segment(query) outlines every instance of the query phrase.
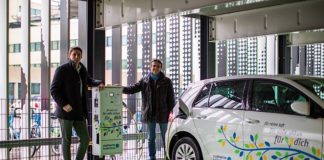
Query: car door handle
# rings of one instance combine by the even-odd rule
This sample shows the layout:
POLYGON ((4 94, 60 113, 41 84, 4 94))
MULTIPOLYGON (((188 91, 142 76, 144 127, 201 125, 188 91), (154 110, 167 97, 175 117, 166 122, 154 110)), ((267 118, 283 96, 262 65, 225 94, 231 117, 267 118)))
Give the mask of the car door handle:
POLYGON ((247 119, 244 121, 250 124, 253 124, 260 123, 260 121, 256 119, 247 119))
POLYGON ((195 118, 200 119, 206 119, 207 117, 208 116, 204 116, 200 115, 195 118))

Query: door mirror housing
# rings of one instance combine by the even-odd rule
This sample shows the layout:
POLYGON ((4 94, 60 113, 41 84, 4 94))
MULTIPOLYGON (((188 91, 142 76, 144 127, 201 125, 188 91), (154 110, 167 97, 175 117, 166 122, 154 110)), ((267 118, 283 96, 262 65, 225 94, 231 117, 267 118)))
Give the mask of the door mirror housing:
POLYGON ((179 110, 184 114, 185 114, 186 117, 188 117, 190 113, 190 111, 188 107, 186 105, 180 97, 179 100, 179 110))
POLYGON ((310 114, 310 104, 307 102, 294 101, 291 105, 291 109, 295 112, 302 115, 309 116, 310 114))

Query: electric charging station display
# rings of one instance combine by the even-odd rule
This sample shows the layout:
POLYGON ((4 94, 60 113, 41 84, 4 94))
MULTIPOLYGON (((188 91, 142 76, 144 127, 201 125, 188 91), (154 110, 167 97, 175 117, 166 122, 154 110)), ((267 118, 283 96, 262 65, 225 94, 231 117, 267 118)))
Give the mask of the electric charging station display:
POLYGON ((106 87, 102 90, 99 91, 99 88, 93 88, 92 93, 92 120, 93 124, 92 131, 92 137, 93 155, 103 156, 105 155, 109 155, 122 154, 123 149, 122 120, 122 87, 110 86, 111 87, 106 87))

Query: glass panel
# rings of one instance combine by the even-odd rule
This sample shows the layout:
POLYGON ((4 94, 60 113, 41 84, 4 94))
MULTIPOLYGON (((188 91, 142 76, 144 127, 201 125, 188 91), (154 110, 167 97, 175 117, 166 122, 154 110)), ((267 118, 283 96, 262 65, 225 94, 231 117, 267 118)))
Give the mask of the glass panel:
POLYGON ((291 104, 296 101, 300 101, 305 102, 306 98, 297 91, 297 90, 281 84, 271 83, 259 81, 255 81, 253 85, 252 102, 252 110, 264 112, 277 113, 292 114, 296 114, 291 108, 291 104))
MULTIPOLYGON (((30 39, 31 45, 30 43, 31 48, 30 53, 30 77, 31 75, 30 82, 30 107, 29 105, 30 113, 30 138, 40 138, 44 136, 41 132, 41 128, 46 126, 45 124, 41 124, 41 110, 42 106, 41 102, 41 94, 40 90, 42 85, 46 86, 48 84, 41 84, 43 78, 48 75, 45 67, 43 71, 40 64, 48 62, 44 59, 46 58, 42 59, 42 54, 45 58, 45 54, 44 45, 41 52, 41 45, 40 45, 43 40, 42 33, 43 32, 42 27, 41 11, 42 9, 42 1, 31 1, 31 11, 30 20, 31 25, 30 30, 30 39)), ((36 157, 37 155, 33 155, 36 157)))
MULTIPOLYGON (((70 29, 69 27, 70 35, 70 47, 77 46, 78 44, 77 40, 78 40, 79 35, 77 34, 79 34, 78 27, 79 29, 78 12, 78 1, 70 1, 70 29)), ((83 48, 82 48, 83 50, 85 49, 83 48)))
POLYGON ((217 72, 221 72, 224 70, 227 76, 238 75, 245 75, 268 74, 274 74, 276 66, 272 61, 276 61, 276 51, 272 50, 275 48, 275 39, 276 35, 267 35, 265 36, 251 37, 235 39, 216 41, 216 55, 217 62, 216 67, 219 71, 217 72))
POLYGON ((32 96, 35 95, 41 94, 40 93, 40 83, 31 83, 31 92, 32 96))
POLYGON ((112 49, 111 45, 112 41, 112 31, 111 29, 107 29, 105 33, 106 33, 106 40, 108 41, 105 43, 109 45, 106 45, 105 54, 105 83, 107 84, 111 84, 112 82, 112 49))
MULTIPOLYGON (((21 117, 19 116, 14 117, 12 113, 15 113, 12 111, 20 111, 19 114, 21 113, 22 104, 20 98, 22 97, 21 88, 21 83, 27 80, 23 78, 21 65, 22 63, 22 54, 16 54, 22 52, 20 47, 22 39, 21 28, 21 11, 20 9, 21 1, 7 1, 9 4, 8 17, 9 25, 8 23, 9 41, 9 53, 8 57, 9 61, 8 71, 9 89, 9 99, 10 97, 9 106, 10 106, 9 111, 8 119, 9 123, 9 130, 11 131, 9 134, 9 140, 19 140, 21 136, 21 127, 22 129, 21 121, 21 117)), ((17 154, 10 150, 8 159, 13 159, 15 155, 17 159, 22 159, 22 157, 17 155, 17 154)), ((1 124, 5 124, 8 122, 0 122, 1 124)), ((20 151, 18 149, 18 155, 20 151)), ((18 112, 14 112, 17 113, 18 116, 18 112)))
POLYGON ((211 86, 209 83, 208 85, 204 86, 197 97, 196 98, 193 104, 194 104, 194 107, 208 107, 208 99, 210 91, 211 86))
POLYGON ((235 109, 243 109, 243 97, 244 87, 245 81, 231 81, 229 82, 222 82, 214 83, 210 94, 209 101, 209 106, 212 108, 216 108, 235 109))
MULTIPOLYGON (((127 86, 127 25, 123 25, 122 28, 122 51, 121 49, 122 54, 121 58, 122 58, 121 64, 122 74, 121 83, 123 86, 127 86)), ((126 96, 125 94, 124 96, 126 96)))
POLYGON ((8 103, 12 103, 14 99, 15 91, 15 83, 9 83, 9 98, 10 102, 8 103))
POLYGON ((316 95, 323 100, 324 100, 324 79, 322 78, 315 78, 311 79, 299 79, 293 80, 296 82, 300 84, 316 95))
POLYGON ((143 24, 140 20, 137 24, 137 68, 138 66, 137 73, 137 81, 138 81, 143 77, 142 74, 142 69, 143 65, 142 61, 143 43, 142 45, 143 36, 142 31, 143 33, 143 24))
MULTIPOLYGON (((60 0, 51 0, 51 9, 50 13, 51 21, 51 40, 50 38, 51 44, 51 48, 50 52, 51 58, 50 65, 51 63, 50 74, 50 83, 53 79, 53 76, 56 69, 59 66, 60 62, 60 52, 59 48, 60 34, 60 0)), ((56 104, 51 97, 50 108, 50 113, 51 117, 50 122, 50 132, 49 136, 55 138, 60 137, 61 133, 60 132, 60 127, 58 119, 54 116, 53 117, 56 108, 56 104)), ((58 155, 59 153, 59 144, 58 144, 51 146, 52 148, 52 155, 58 155)))

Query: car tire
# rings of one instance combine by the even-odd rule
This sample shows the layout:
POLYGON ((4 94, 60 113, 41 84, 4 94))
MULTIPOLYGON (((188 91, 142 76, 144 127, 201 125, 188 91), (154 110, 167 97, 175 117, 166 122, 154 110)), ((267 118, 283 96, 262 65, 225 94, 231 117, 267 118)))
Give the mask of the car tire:
POLYGON ((193 139, 189 137, 183 137, 175 143, 175 145, 172 150, 172 160, 190 159, 191 160, 201 160, 202 158, 202 156, 200 152, 199 147, 193 139))

